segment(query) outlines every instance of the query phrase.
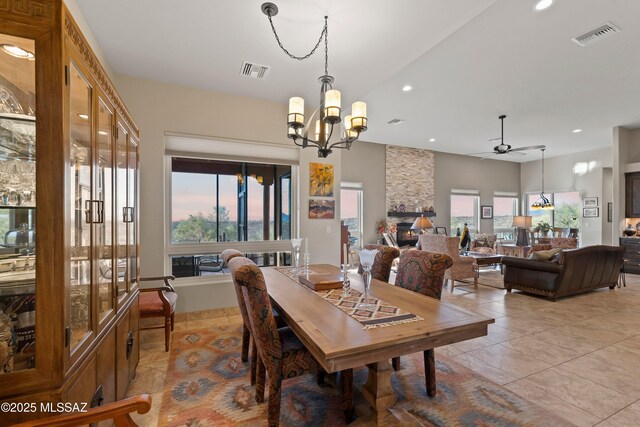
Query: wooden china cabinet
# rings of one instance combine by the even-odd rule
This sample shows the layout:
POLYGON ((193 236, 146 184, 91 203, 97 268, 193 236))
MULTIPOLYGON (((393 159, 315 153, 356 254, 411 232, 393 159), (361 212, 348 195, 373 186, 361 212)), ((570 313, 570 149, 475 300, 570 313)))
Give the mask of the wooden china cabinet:
MULTIPOLYGON (((84 402, 95 405, 121 399, 135 373, 138 361, 138 199, 139 131, 100 64, 61 0, 0 0, 0 401, 33 403, 38 411, 40 402, 84 402)), ((45 414, 3 411, 0 415, 0 426, 45 414)))

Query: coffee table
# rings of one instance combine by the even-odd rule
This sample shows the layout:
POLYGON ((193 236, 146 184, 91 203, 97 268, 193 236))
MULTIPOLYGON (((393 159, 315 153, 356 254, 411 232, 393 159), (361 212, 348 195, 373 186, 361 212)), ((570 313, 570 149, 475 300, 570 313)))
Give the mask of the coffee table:
POLYGON ((474 258, 479 267, 482 266, 496 265, 501 264, 502 259, 503 255, 495 254, 490 254, 475 252, 466 252, 465 255, 470 256, 474 258))

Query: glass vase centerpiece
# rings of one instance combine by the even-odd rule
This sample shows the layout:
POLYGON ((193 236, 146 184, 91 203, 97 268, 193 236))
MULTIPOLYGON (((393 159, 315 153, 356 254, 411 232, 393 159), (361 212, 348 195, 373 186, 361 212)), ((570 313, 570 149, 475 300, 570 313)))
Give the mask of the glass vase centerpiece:
POLYGON ((378 251, 374 249, 364 249, 359 251, 360 263, 362 267, 363 271, 362 277, 363 275, 364 292, 362 302, 358 306, 359 309, 364 310, 372 310, 375 308, 375 304, 369 304, 371 281, 372 281, 371 270, 373 264, 378 251))
POLYGON ((300 255, 301 247, 303 239, 299 238, 293 238, 291 240, 293 251, 292 256, 293 272, 296 273, 300 271, 300 255))

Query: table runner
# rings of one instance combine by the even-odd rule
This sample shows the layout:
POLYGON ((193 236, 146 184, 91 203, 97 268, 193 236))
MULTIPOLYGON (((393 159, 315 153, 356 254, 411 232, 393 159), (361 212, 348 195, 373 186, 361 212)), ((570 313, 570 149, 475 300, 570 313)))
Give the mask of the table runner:
MULTIPOLYGON (((421 317, 400 308, 394 306, 374 297, 370 297, 365 303, 375 305, 374 310, 363 310, 357 308, 360 303, 365 302, 364 294, 356 289, 350 289, 349 294, 344 297, 342 289, 335 289, 320 291, 315 291, 300 283, 296 274, 292 273, 293 267, 280 267, 275 269, 277 270, 305 288, 331 303, 359 322, 364 325, 364 329, 368 329, 378 327, 385 327, 423 320, 421 317)), ((311 273, 316 274, 312 270, 311 273)))

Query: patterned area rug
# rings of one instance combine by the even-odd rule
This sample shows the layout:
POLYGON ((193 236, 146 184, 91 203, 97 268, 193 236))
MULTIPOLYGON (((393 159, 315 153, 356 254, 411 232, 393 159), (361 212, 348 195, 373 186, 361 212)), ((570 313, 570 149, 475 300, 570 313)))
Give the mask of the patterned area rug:
MULTIPOLYGON (((241 327, 235 325, 187 332, 175 332, 171 352, 158 425, 199 427, 220 426, 266 426, 268 386, 263 404, 257 404, 254 399, 255 389, 249 385, 248 365, 240 361, 241 327)), ((438 353, 436 348, 438 392, 434 399, 426 397, 422 353, 402 357, 402 369, 392 375, 392 384, 398 396, 394 409, 405 410, 426 426, 572 426, 565 421, 438 353)), ((344 426, 338 392, 329 386, 319 387, 312 375, 284 380, 281 413, 281 426, 344 426)), ((354 371, 354 383, 356 388, 366 382, 367 370, 362 368, 354 371)))

